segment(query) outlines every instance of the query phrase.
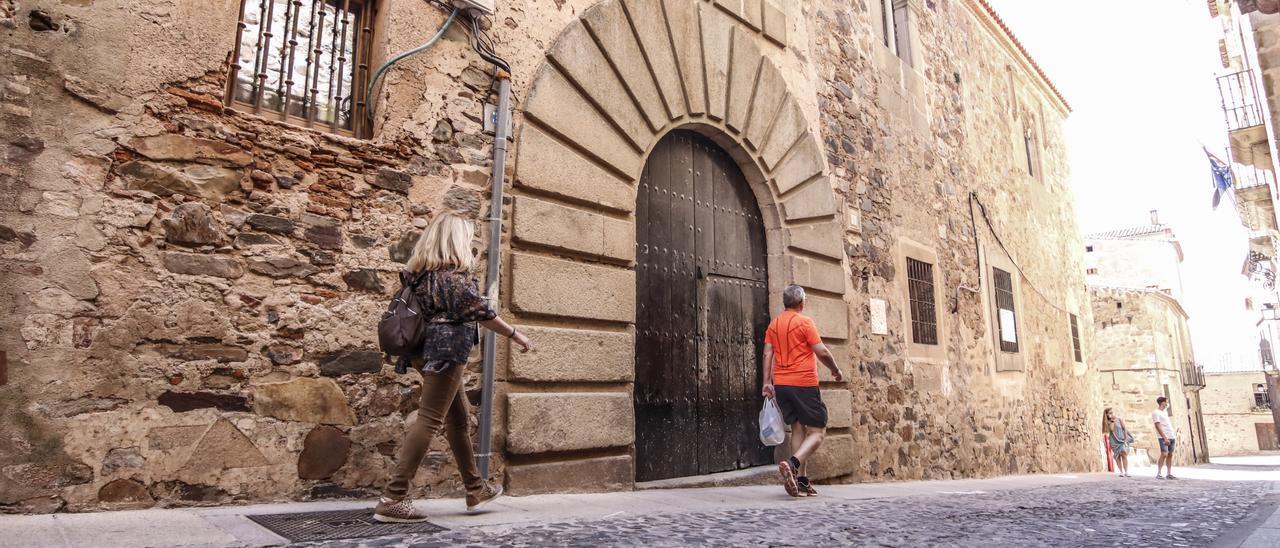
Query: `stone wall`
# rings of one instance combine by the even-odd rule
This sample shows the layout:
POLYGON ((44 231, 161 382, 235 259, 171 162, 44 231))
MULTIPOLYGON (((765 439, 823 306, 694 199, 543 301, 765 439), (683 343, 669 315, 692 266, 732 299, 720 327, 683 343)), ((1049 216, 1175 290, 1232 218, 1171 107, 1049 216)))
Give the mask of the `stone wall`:
POLYGON ((1260 371, 1251 372, 1219 373, 1206 374, 1206 388, 1201 392, 1210 453, 1214 456, 1258 453, 1259 447, 1256 424, 1274 424, 1270 409, 1255 407, 1254 384, 1266 384, 1264 373, 1260 371))
MULTIPOLYGON (((823 384, 833 423, 817 469, 832 481, 960 477, 1099 469, 1097 364, 1072 359, 1070 316, 1077 315, 1086 357, 1092 330, 1061 125, 1068 109, 980 1, 910 1, 913 54, 908 65, 883 45, 875 3, 659 0, 503 1, 491 32, 511 66, 516 129, 505 209, 503 311, 542 345, 538 353, 517 357, 499 349, 495 471, 516 492, 616 489, 633 486, 634 187, 650 146, 673 127, 692 128, 712 137, 739 162, 766 219, 771 288, 795 281, 811 289, 813 313, 850 380, 823 384), (935 260, 941 345, 912 350, 903 251, 935 260), (997 352, 991 267, 1014 273, 1020 351, 997 352), (1036 155, 1019 157, 1025 134, 1034 136, 1036 155)), ((359 140, 291 126, 221 106, 238 2, 38 2, 0 4, 3 164, 0 168, 0 346, 8 369, 0 375, 0 447, 0 507, 7 511, 51 511, 368 495, 378 489, 414 407, 416 380, 395 375, 376 353, 374 326, 416 228, 444 207, 479 214, 485 207, 492 145, 480 122, 492 78, 455 27, 434 48, 391 71, 379 96, 373 138, 359 140)), ((374 62, 422 43, 445 17, 417 0, 381 1, 374 62)), ((460 485, 441 438, 418 476, 422 495, 457 494, 460 485)), ((466 394, 478 402, 477 378, 470 376, 466 394)))
POLYGON ((1178 245, 1171 237, 1162 234, 1151 238, 1131 239, 1086 239, 1085 244, 1093 250, 1086 253, 1086 266, 1093 273, 1088 275, 1088 281, 1092 285, 1135 288, 1139 289, 1154 288, 1168 291, 1174 298, 1179 298, 1182 291, 1180 264, 1182 259, 1178 245))
POLYGON ((1181 364, 1192 358, 1189 338, 1186 337, 1185 314, 1175 300, 1157 291, 1091 287, 1095 324, 1092 362, 1098 369, 1103 407, 1109 407, 1126 422, 1136 439, 1134 445, 1141 459, 1144 452, 1153 462, 1159 452, 1158 439, 1151 417, 1158 397, 1167 396, 1170 401, 1169 414, 1176 431, 1175 464, 1191 464, 1197 461, 1197 455, 1204 456, 1205 444, 1202 429, 1208 427, 1208 418, 1202 415, 1199 389, 1183 385, 1181 364))

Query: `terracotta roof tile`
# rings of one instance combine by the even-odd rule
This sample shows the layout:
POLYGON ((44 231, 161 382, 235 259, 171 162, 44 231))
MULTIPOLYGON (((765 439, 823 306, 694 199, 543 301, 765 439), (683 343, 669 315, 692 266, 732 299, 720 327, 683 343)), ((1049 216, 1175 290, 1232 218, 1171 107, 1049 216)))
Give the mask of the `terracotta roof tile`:
POLYGON ((977 0, 977 2, 988 14, 1008 37, 1013 44, 1036 72, 1044 81, 1069 112, 1072 110, 1070 105, 1062 94, 1051 80, 1030 54, 1008 26, 986 0, 977 0))

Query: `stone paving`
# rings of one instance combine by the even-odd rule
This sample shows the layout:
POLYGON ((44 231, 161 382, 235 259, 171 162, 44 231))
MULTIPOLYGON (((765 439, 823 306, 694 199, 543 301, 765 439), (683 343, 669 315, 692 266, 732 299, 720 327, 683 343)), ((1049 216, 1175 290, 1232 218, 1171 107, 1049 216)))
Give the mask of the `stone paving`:
POLYGON ((886 499, 781 501, 776 509, 733 509, 702 513, 643 515, 588 521, 568 521, 490 531, 478 529, 457 529, 419 537, 328 541, 322 545, 352 548, 456 546, 592 546, 615 545, 675 546, 700 545, 747 546, 1207 546, 1263 509, 1273 488, 1271 482, 1255 481, 1156 480, 1151 478, 1114 478, 1102 481, 1007 491, 971 491, 886 499))

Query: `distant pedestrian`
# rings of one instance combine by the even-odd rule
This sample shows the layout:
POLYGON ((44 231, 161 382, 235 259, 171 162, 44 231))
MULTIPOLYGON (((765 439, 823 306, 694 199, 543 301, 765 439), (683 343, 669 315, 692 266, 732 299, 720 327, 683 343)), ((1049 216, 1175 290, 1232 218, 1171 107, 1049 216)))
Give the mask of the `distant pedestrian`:
POLYGON ((779 472, 786 492, 793 497, 817 496, 807 476, 807 460, 819 447, 823 441, 827 422, 827 409, 821 398, 816 362, 820 360, 831 372, 836 381, 843 381, 843 376, 829 350, 822 341, 813 320, 802 315, 806 299, 804 289, 796 285, 788 285, 783 292, 784 311, 770 323, 765 335, 763 386, 762 392, 765 397, 774 398, 786 424, 791 425, 791 442, 792 456, 779 463, 779 472))
POLYGON ((1157 462, 1157 479, 1177 479, 1172 473, 1172 464, 1175 446, 1175 431, 1167 413, 1168 399, 1162 396, 1157 398, 1157 410, 1153 411, 1151 416, 1159 439, 1160 456, 1157 462), (1162 466, 1166 473, 1161 475, 1162 466))
POLYGON ((470 436, 468 403, 463 389, 464 363, 478 338, 475 322, 500 335, 510 337, 523 353, 533 346, 528 338, 500 319, 478 290, 475 280, 467 275, 473 264, 472 243, 475 228, 471 221, 456 213, 444 212, 435 217, 417 241, 408 264, 407 276, 416 281, 414 293, 419 300, 427 323, 425 344, 417 356, 401 356, 422 374, 422 384, 416 420, 407 425, 404 439, 397 453, 395 464, 374 513, 376 521, 406 523, 425 521, 427 514, 415 508, 408 494, 411 483, 432 441, 442 426, 467 493, 466 504, 469 512, 499 497, 503 491, 502 486, 479 477, 470 436))
POLYGON ((1127 457, 1134 439, 1127 429, 1122 419, 1114 414, 1111 408, 1105 408, 1104 415, 1103 431, 1107 436, 1107 440, 1116 465, 1119 477, 1129 477, 1127 457))

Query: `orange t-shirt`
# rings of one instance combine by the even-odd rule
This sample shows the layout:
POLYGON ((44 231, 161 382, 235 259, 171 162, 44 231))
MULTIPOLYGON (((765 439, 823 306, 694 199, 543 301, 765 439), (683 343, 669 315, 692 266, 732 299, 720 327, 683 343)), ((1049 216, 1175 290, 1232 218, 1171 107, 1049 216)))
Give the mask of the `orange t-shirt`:
POLYGON ((819 386, 816 357, 811 347, 821 342, 819 332, 811 319, 788 309, 772 321, 765 334, 765 343, 772 346, 775 358, 773 379, 775 385, 796 386, 819 386))

